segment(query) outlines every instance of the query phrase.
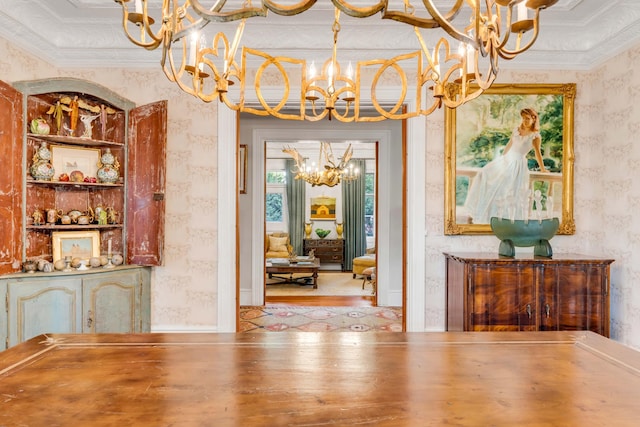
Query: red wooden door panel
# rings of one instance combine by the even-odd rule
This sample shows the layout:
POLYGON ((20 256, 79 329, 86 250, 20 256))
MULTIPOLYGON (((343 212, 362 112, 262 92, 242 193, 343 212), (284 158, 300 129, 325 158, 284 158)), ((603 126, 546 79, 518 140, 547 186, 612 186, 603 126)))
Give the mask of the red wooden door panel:
POLYGON ((22 250, 22 238, 21 233, 23 217, 22 212, 22 184, 23 180, 22 171, 23 160, 22 147, 24 127, 22 94, 9 85, 0 81, 0 133, 0 159, 2 159, 2 173, 0 173, 0 275, 15 272, 21 270, 22 250))
POLYGON ((165 204, 164 197, 165 193, 167 101, 161 101, 131 109, 129 119, 129 132, 127 178, 128 183, 126 244, 127 248, 127 263, 151 266, 162 265, 165 228, 164 220, 165 204))

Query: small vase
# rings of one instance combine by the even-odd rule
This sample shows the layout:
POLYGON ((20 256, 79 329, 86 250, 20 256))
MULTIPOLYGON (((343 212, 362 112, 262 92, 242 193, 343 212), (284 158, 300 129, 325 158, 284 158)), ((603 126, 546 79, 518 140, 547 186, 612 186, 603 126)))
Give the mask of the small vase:
POLYGON ((46 142, 42 141, 40 146, 36 151, 36 155, 38 158, 38 160, 45 160, 49 161, 51 158, 51 153, 47 146, 46 142))
POLYGON ((30 168, 30 173, 35 180, 50 181, 53 177, 55 173, 55 168, 50 164, 51 153, 47 146, 46 142, 43 141, 38 149, 37 148, 33 157, 33 163, 30 168))
POLYGON ((305 223, 304 230, 306 239, 310 239, 312 231, 313 224, 312 222, 310 223, 305 223))
POLYGON ((55 173, 54 167, 50 164, 48 160, 40 160, 33 163, 30 169, 30 173, 35 180, 44 181, 50 181, 53 177, 55 173))
POLYGON ((336 232, 338 239, 342 239, 343 237, 343 223, 339 223, 335 222, 336 232))
POLYGON ((119 178, 119 173, 117 161, 115 157, 111 152, 107 147, 101 157, 101 167, 97 171, 97 177, 100 182, 105 183, 115 183, 119 178))

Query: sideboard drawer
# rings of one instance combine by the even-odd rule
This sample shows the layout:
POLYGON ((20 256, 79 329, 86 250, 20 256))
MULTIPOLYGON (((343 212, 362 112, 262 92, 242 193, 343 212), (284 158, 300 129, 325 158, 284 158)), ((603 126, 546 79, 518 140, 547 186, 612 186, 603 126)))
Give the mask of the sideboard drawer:
POLYGON ((316 257, 320 259, 321 267, 323 263, 333 263, 340 264, 343 271, 344 271, 344 239, 304 239, 303 243, 304 253, 306 256, 312 249, 316 257))

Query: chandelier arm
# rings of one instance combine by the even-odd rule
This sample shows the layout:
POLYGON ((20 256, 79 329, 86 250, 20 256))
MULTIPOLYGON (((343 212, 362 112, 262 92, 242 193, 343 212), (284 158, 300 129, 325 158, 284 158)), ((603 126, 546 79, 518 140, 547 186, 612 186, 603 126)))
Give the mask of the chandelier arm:
POLYGON ((122 26, 126 36, 132 43, 140 47, 142 47, 148 50, 153 50, 157 48, 162 41, 165 30, 165 26, 163 23, 157 34, 154 34, 151 30, 150 25, 153 20, 149 23, 149 18, 146 12, 146 3, 143 13, 137 15, 141 15, 141 20, 134 25, 143 25, 144 32, 152 38, 152 42, 146 43, 143 41, 139 41, 130 34, 128 27, 128 22, 135 22, 130 19, 130 14, 125 2, 129 0, 115 0, 115 2, 120 3, 123 11, 123 15, 122 26))
MULTIPOLYGON (((385 7, 382 15, 382 19, 390 19, 399 22, 411 25, 415 27, 424 28, 428 29, 441 27, 442 26, 441 22, 436 19, 432 10, 429 9, 427 2, 431 4, 431 0, 423 0, 424 3, 432 18, 424 18, 416 17, 413 12, 390 11, 385 7)), ((458 14, 461 8, 463 0, 456 0, 456 2, 442 19, 449 21, 455 18, 458 14)), ((434 7, 434 11, 439 15, 439 11, 434 7)))
MULTIPOLYGON (((513 50, 506 49, 504 44, 500 45, 497 50, 499 55, 506 60, 510 60, 514 58, 519 54, 531 48, 537 39, 539 34, 539 17, 540 9, 536 9, 536 15, 533 21, 533 34, 530 39, 526 45, 513 50)), ((521 37, 523 33, 519 33, 519 37, 521 37)))
POLYGON ((420 28, 431 29, 441 27, 436 20, 430 19, 420 18, 408 13, 397 11, 385 11, 381 18, 384 19, 388 19, 420 28))
POLYGON ((363 7, 365 8, 357 7, 352 5, 346 1, 342 0, 331 0, 335 7, 339 9, 346 14, 352 17, 359 18, 364 18, 369 17, 385 9, 387 5, 388 0, 381 0, 376 4, 370 7, 363 7))
POLYGON ((255 7, 245 7, 227 12, 219 12, 225 4, 226 0, 219 0, 210 10, 202 6, 199 0, 190 0, 190 2, 193 7, 195 13, 208 22, 230 22, 246 18, 259 16, 264 17, 267 15, 267 11, 264 6, 259 8, 255 7))
MULTIPOLYGON (((433 3, 433 0, 423 0, 423 3, 429 13, 439 25, 445 31, 452 37, 464 43, 469 44, 475 48, 479 47, 476 39, 471 37, 466 34, 461 32, 454 28, 451 22, 459 12, 462 6, 463 0, 456 0, 456 2, 447 13, 444 17, 433 3)), ((477 22, 479 6, 477 4, 475 11, 476 16, 474 17, 474 21, 477 22)))
POLYGON ((303 0, 296 4, 289 6, 282 5, 278 3, 274 2, 270 0, 262 0, 265 7, 269 10, 278 15, 285 16, 291 16, 299 14, 304 12, 311 8, 315 4, 317 0, 303 0))

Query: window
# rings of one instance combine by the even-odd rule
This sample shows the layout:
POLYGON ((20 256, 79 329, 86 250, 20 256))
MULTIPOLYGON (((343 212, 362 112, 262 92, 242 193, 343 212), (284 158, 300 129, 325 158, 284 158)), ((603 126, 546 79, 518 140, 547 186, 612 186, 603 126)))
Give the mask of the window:
POLYGON ((265 217, 267 224, 267 231, 288 231, 288 211, 286 195, 286 179, 284 170, 268 170, 266 176, 265 212, 265 217))
POLYGON ((375 173, 365 173, 365 207, 364 211, 365 217, 365 231, 367 237, 374 237, 375 233, 375 173))

